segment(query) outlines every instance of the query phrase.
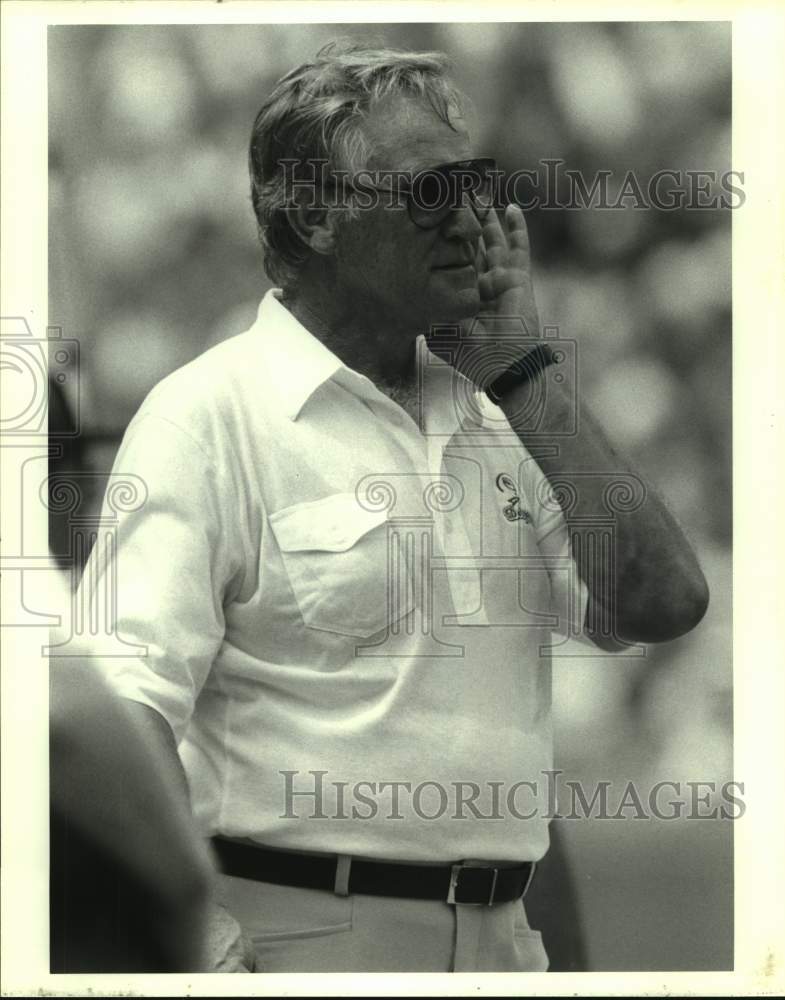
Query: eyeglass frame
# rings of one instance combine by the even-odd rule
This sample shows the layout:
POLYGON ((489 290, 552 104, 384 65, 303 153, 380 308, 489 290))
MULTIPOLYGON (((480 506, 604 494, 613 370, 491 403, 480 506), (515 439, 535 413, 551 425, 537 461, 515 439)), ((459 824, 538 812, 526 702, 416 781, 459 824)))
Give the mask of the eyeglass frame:
MULTIPOLYGON (((416 172, 407 186, 389 187, 372 183, 364 178, 361 183, 350 181, 344 176, 342 181, 356 190, 368 189, 387 192, 392 195, 406 194, 407 209, 411 222, 420 229, 427 230, 438 228, 458 205, 454 204, 452 198, 448 198, 444 205, 438 204, 430 208, 414 205, 422 212, 434 214, 436 220, 429 224, 423 225, 421 216, 419 222, 413 212, 414 198, 419 178, 429 175, 436 175, 446 179, 449 186, 451 179, 462 172, 469 176, 472 172, 475 178, 491 175, 491 191, 493 195, 495 182, 500 173, 495 159, 490 157, 476 157, 463 160, 452 161, 421 169, 416 172)), ((474 190, 465 188, 461 185, 461 194, 468 193, 476 216, 480 219, 474 190)), ((412 171, 390 171, 376 172, 389 174, 399 182, 403 181, 405 186, 405 175, 411 175, 412 171)), ((493 205, 489 204, 485 209, 482 218, 492 209, 493 205)), ((360 171, 360 175, 371 175, 372 171, 360 171)), ((451 196, 455 193, 454 188, 447 193, 451 196)))

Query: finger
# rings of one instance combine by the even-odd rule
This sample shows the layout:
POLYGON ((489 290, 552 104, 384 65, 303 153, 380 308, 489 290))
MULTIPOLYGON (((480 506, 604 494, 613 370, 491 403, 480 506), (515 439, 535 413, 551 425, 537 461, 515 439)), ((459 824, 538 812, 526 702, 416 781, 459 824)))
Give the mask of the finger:
POLYGON ((489 268, 503 265, 506 259, 508 248, 507 239, 500 219, 495 209, 490 209, 483 224, 482 235, 485 246, 485 253, 487 264, 489 268))
POLYGON ((480 276, 477 283, 480 299, 482 303, 491 303, 495 301, 496 297, 496 284, 491 273, 487 273, 480 276))
POLYGON ((506 292, 520 287, 520 278, 512 269, 495 269, 481 276, 478 280, 478 287, 482 301, 493 301, 506 292))
POLYGON ((486 272, 488 268, 484 242, 482 236, 480 236, 475 257, 475 267, 477 275, 480 276, 486 272))
POLYGON ((515 265, 528 267, 530 260, 530 246, 526 222, 522 211, 518 205, 509 204, 505 212, 505 225, 508 243, 515 265))

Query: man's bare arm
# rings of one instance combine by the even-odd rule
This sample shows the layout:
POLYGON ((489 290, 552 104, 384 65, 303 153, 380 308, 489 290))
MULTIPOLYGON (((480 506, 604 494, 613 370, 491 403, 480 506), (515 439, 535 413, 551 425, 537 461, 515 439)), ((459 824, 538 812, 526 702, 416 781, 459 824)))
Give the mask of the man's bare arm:
MULTIPOLYGON (((614 514, 615 552, 594 545, 585 536, 572 548, 578 571, 589 591, 586 631, 598 646, 612 652, 623 645, 596 629, 596 623, 609 620, 614 637, 629 642, 660 642, 675 639, 695 627, 705 614, 709 601, 708 586, 689 542, 653 488, 644 482, 640 504, 625 512, 621 504, 614 514)), ((614 480, 623 482, 631 471, 627 462, 616 453, 609 440, 584 403, 579 405, 577 434, 563 434, 551 441, 559 446, 548 449, 548 434, 566 431, 574 422, 573 399, 553 382, 548 383, 546 410, 535 434, 519 416, 530 412, 528 393, 543 391, 535 382, 515 388, 507 394, 500 404, 509 422, 549 480, 569 482, 574 488, 575 502, 564 511, 569 528, 576 530, 579 523, 608 517, 607 490, 614 480)), ((536 378, 547 379, 547 371, 536 378)), ((642 482, 639 472, 633 481, 642 482)))
MULTIPOLYGON (((633 509, 614 512, 615 553, 584 544, 572 546, 578 570, 590 593, 585 631, 599 647, 611 652, 623 648, 624 642, 658 642, 674 639, 693 628, 702 619, 708 604, 708 588, 694 553, 678 525, 650 486, 645 483, 643 502, 633 509), (609 623, 609 628, 597 629, 599 622, 609 623)), ((564 511, 569 525, 581 516, 608 518, 605 491, 613 480, 630 472, 584 404, 579 404, 577 434, 562 433, 574 426, 574 396, 550 382, 544 395, 547 409, 533 434, 530 424, 530 392, 546 388, 536 383, 545 376, 541 372, 534 381, 507 391, 500 404, 511 426, 549 479, 567 481, 578 493, 576 505, 564 511), (558 435, 549 443, 548 434, 558 435)), ((493 211, 485 219, 477 258, 478 286, 483 304, 480 315, 464 329, 466 350, 445 358, 482 389, 496 378, 486 365, 477 365, 495 334, 521 336, 522 357, 540 338, 540 321, 533 288, 530 248, 524 215, 517 205, 508 205, 502 219, 493 211)), ((431 337, 429 347, 440 355, 438 338, 431 337)), ((495 375, 501 375, 508 362, 495 375)))
POLYGON ((177 809, 191 816, 191 808, 187 779, 177 749, 175 738, 170 726, 160 713, 144 704, 128 701, 126 707, 146 745, 158 763, 162 779, 178 798, 177 809))
POLYGON ((54 660, 51 672, 50 717, 51 801, 58 815, 130 874, 157 904, 148 913, 172 969, 197 970, 202 960, 203 926, 212 891, 213 865, 208 849, 193 823, 186 780, 171 729, 162 716, 147 706, 118 698, 101 680, 90 657, 54 660))

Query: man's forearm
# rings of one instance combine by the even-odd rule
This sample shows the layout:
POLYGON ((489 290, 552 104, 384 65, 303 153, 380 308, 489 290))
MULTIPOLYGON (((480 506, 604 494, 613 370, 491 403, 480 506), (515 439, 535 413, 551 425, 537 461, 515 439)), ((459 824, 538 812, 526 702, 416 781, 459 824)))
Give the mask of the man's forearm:
POLYGON ((148 833, 141 815, 137 815, 129 833, 142 844, 149 836, 162 839, 148 853, 148 869, 144 874, 159 897, 163 909, 150 916, 160 923, 158 932, 174 967, 202 971, 204 960, 204 936, 213 875, 212 858, 193 821, 187 778, 178 754, 175 738, 169 725, 159 713, 145 705, 128 700, 125 704, 132 723, 156 767, 157 774, 138 775, 133 805, 151 810, 148 833))
MULTIPOLYGON (((574 501, 563 506, 573 542, 573 553, 580 575, 588 587, 594 612, 601 610, 611 623, 613 635, 620 640, 648 642, 667 641, 687 632, 702 619, 708 604, 708 587, 695 555, 679 526, 654 491, 615 451, 597 422, 585 406, 578 404, 577 433, 568 433, 576 424, 573 397, 549 380, 544 414, 536 430, 531 428, 529 394, 544 388, 534 383, 513 388, 500 403, 511 425, 552 484, 567 483, 574 501), (591 523, 608 522, 608 488, 615 481, 640 486, 640 502, 613 509, 614 550, 590 544, 591 523)), ((613 641, 598 644, 613 649, 613 641)), ((537 378, 548 378, 547 371, 537 378)))
POLYGON ((174 735, 169 725, 161 714, 144 704, 126 700, 125 706, 147 747, 158 763, 162 778, 172 792, 178 796, 178 808, 189 815, 191 811, 190 798, 187 779, 178 753, 174 735))
MULTIPOLYGON (((103 683, 89 657, 61 660, 52 669, 50 699, 51 802, 57 816, 132 878, 150 901, 146 911, 170 971, 201 969, 204 923, 212 892, 213 866, 209 850, 193 823, 186 780, 170 727, 161 715, 144 705, 120 699, 103 683)), ((67 843, 57 848, 68 862, 67 843)), ((143 947, 138 940, 128 946, 143 947)))

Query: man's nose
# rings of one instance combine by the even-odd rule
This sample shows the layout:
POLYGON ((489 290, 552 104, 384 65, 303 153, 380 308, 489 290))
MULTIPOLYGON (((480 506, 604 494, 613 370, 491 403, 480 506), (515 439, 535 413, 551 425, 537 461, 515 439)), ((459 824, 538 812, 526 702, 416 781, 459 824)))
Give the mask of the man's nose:
POLYGON ((445 221, 443 229, 444 234, 447 238, 460 239, 469 242, 476 242, 482 234, 482 228, 473 204, 470 192, 462 192, 460 204, 453 208, 445 221))

